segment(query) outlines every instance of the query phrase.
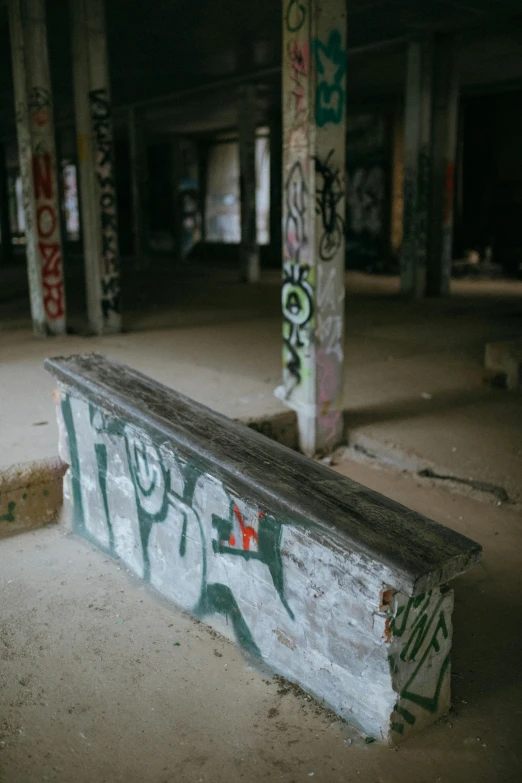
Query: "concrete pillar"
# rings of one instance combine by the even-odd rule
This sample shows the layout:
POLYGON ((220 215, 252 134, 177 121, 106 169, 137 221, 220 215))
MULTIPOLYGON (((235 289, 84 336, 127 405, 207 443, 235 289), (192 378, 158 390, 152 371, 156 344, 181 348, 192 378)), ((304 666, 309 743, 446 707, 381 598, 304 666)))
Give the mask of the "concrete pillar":
POLYGON ((205 140, 198 141, 198 177, 200 200, 201 230, 201 242, 205 244, 207 231, 206 206, 208 169, 209 153, 209 143, 205 140))
POLYGON ((437 37, 432 40, 416 41, 409 44, 406 95, 404 155, 404 223, 401 262, 401 290, 405 295, 419 299, 427 294, 438 295, 449 293, 452 259, 454 180, 458 119, 458 89, 454 41, 445 37, 437 37))
POLYGON ((451 38, 442 37, 437 40, 434 56, 433 107, 433 144, 432 167, 433 183, 430 216, 430 241, 427 282, 427 294, 432 296, 449 295, 450 286, 453 256, 453 231, 455 164, 457 147, 459 91, 455 41, 451 38))
POLYGON ((116 194, 114 170, 114 151, 111 101, 109 83, 107 49, 103 0, 70 0, 73 52, 75 107, 80 187, 80 197, 89 327, 96 334, 121 331, 120 284, 120 261, 118 241, 116 194))
POLYGON ((405 116, 404 156, 404 199, 403 242, 401 256, 401 292, 407 296, 414 298, 422 298, 426 291, 428 255, 428 216, 429 212, 432 146, 432 92, 433 48, 431 40, 410 42, 408 53, 405 116))
POLYGON ((0 144, 0 236, 1 240, 0 245, 0 261, 4 266, 11 262, 13 257, 11 231, 9 215, 9 206, 8 179, 6 161, 6 152, 5 145, 0 144))
POLYGON ((241 92, 239 114, 240 181, 241 215, 241 241, 240 250, 242 277, 249 283, 258 282, 260 277, 260 265, 259 248, 257 242, 256 213, 256 91, 254 85, 246 85, 241 92))
POLYGON ((144 262, 145 245, 144 228, 144 205, 146 201, 146 167, 143 125, 143 117, 133 106, 128 109, 128 128, 130 163, 130 172, 132 199, 132 211, 133 249, 136 269, 142 269, 144 262))
POLYGON ((56 155, 44 0, 9 0, 9 11, 17 132, 26 232, 26 249, 33 327, 37 335, 63 334, 66 330, 66 314, 60 222, 60 205, 58 192, 56 155))
POLYGON ((300 448, 307 455, 329 451, 341 441, 343 432, 342 397, 344 325, 345 213, 345 147, 346 9, 345 0, 284 0, 283 7, 283 279, 282 298, 284 329, 282 398, 298 415, 300 448))
POLYGON ((281 263, 282 234, 282 122, 281 113, 279 109, 273 112, 270 121, 270 241, 271 255, 281 263))
POLYGON ((174 243, 174 249, 176 263, 179 264, 183 261, 183 223, 182 200, 181 183, 183 176, 183 160, 182 139, 179 137, 174 137, 171 142, 172 178, 172 203, 173 207, 172 222, 172 232, 174 243))

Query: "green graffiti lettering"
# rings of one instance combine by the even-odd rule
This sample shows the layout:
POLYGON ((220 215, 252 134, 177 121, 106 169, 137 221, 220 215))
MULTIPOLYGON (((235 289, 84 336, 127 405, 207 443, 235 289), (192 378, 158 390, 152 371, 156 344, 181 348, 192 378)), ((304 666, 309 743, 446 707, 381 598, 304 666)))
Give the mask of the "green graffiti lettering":
MULTIPOLYGON (((111 482, 111 448, 121 442, 126 459, 129 476, 132 484, 138 517, 138 540, 143 560, 143 579, 151 581, 149 542, 153 525, 166 523, 171 508, 175 508, 181 528, 179 546, 180 558, 186 557, 188 542, 188 524, 193 519, 198 525, 201 544, 202 587, 193 612, 200 617, 215 613, 222 614, 231 622, 238 641, 243 648, 256 655, 260 653, 231 589, 225 584, 208 582, 208 554, 202 522, 193 506, 196 484, 205 473, 193 465, 164 453, 147 434, 107 416, 99 408, 89 404, 89 424, 99 437, 94 439, 94 454, 100 497, 107 524, 110 554, 115 555, 115 532, 113 528, 109 499, 111 482)), ((245 524, 237 505, 230 499, 229 519, 211 513, 211 524, 218 538, 212 540, 211 552, 217 557, 239 556, 247 560, 257 560, 266 565, 278 596, 293 621, 294 615, 285 599, 283 562, 281 552, 282 525, 274 517, 260 513, 258 517, 258 530, 245 524), (234 518, 242 531, 237 542, 233 534, 234 518)), ((71 400, 68 396, 62 402, 62 412, 69 444, 73 490, 75 531, 92 540, 85 524, 81 490, 82 480, 77 438, 71 400)))
POLYGON ((322 127, 329 123, 339 124, 343 118, 345 102, 344 78, 346 70, 346 50, 343 46, 340 30, 334 29, 330 33, 326 44, 317 39, 312 42, 312 51, 315 55, 318 78, 316 93, 315 117, 317 126, 322 127))
POLYGON ((0 522, 4 521, 10 523, 15 522, 15 515, 14 513, 16 505, 15 501, 10 501, 7 506, 7 513, 0 516, 0 522))
POLYGON ((444 614, 441 610, 438 621, 429 644, 424 654, 418 663, 412 675, 401 692, 402 697, 418 705, 424 709, 433 713, 437 711, 440 691, 446 671, 450 662, 450 653, 446 656, 442 664, 433 696, 428 696, 417 694, 410 690, 411 687, 422 668, 429 654, 432 649, 439 653, 440 647, 437 636, 440 630, 442 632, 444 639, 448 639, 448 630, 444 614))
POLYGON ((289 0, 285 15, 285 21, 288 32, 296 32, 301 29, 306 19, 307 11, 305 4, 300 2, 297 0, 289 0))

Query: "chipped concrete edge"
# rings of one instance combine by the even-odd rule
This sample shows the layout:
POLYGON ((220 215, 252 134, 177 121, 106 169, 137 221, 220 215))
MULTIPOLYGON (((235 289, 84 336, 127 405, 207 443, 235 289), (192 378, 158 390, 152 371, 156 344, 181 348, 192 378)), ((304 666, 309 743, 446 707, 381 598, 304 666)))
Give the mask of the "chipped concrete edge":
POLYGON ((16 464, 0 470, 0 538, 29 529, 40 527, 58 520, 63 504, 63 478, 68 466, 57 456, 46 459, 16 464))

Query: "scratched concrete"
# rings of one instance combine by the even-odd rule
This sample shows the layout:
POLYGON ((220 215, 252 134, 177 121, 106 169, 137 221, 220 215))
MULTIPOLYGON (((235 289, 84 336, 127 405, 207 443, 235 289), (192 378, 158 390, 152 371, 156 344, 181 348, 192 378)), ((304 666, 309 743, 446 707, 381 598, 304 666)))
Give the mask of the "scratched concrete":
POLYGON ((329 783, 517 783, 522 777, 521 729, 522 675, 519 656, 522 597, 519 557, 522 540, 519 514, 507 505, 496 507, 435 488, 419 487, 413 478, 344 461, 338 470, 478 540, 484 547, 484 564, 454 581, 455 597, 452 692, 454 709, 448 718, 409 740, 396 751, 367 743, 310 701, 250 665, 237 648, 162 601, 114 561, 57 527, 0 540, 0 782, 5 783, 93 783, 144 783, 237 783, 263 780, 295 783, 312 779, 329 783))
MULTIPOLYGON (((345 404, 352 439, 362 436, 401 453, 424 459, 458 476, 504 485, 511 498, 522 500, 522 396, 483 386, 483 352, 486 341, 511 338, 522 330, 522 282, 453 282, 453 298, 406 306, 396 298, 397 279, 347 273, 345 404)), ((130 298, 126 327, 137 331, 99 339, 72 336, 43 341, 35 339, 30 332, 26 303, 19 299, 0 306, 0 466, 56 455, 57 436, 50 381, 42 366, 45 356, 94 350, 106 353, 229 416, 241 417, 269 415, 284 410, 272 392, 281 381, 280 275, 275 272, 265 272, 261 284, 249 287, 236 284, 230 274, 189 281, 167 299, 167 286, 158 285, 155 299, 147 288, 130 298)))

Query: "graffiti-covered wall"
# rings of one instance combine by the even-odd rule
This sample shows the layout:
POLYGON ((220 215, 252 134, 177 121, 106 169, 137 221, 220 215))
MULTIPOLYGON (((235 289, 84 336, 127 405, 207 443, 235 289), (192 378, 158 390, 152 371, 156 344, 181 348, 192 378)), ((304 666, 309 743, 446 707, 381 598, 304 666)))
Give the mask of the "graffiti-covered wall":
POLYGON ((166 438, 155 435, 146 425, 142 429, 73 394, 64 386, 57 397, 62 457, 70 466, 65 485, 66 502, 71 503, 74 530, 122 561, 132 571, 178 605, 234 639, 243 648, 324 701, 338 713, 359 724, 365 733, 379 740, 392 740, 446 711, 449 703, 449 653, 451 645, 451 592, 443 593, 438 588, 412 599, 382 584, 387 567, 347 548, 332 544, 310 529, 273 510, 273 500, 263 506, 230 488, 216 472, 183 455, 166 438))
POLYGON ((347 115, 347 199, 346 241, 347 263, 349 267, 374 269, 376 262, 383 262, 389 254, 390 242, 390 195, 391 139, 392 132, 388 114, 384 111, 347 115))

